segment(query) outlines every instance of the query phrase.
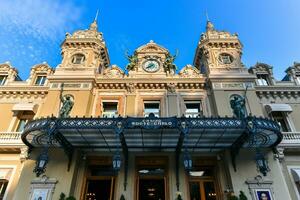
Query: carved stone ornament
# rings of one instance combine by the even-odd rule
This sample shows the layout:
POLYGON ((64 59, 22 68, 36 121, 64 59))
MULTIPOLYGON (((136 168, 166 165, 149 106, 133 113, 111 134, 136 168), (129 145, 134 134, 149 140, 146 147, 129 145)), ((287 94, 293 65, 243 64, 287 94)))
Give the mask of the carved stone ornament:
POLYGON ((167 86, 167 90, 171 93, 175 93, 176 91, 177 84, 175 83, 168 83, 167 86))
POLYGON ((254 177, 254 179, 249 179, 244 182, 248 185, 248 186, 250 194, 251 194, 253 200, 260 200, 265 199, 262 197, 267 197, 266 199, 270 200, 274 200, 274 196, 273 198, 274 192, 272 187, 273 181, 267 180, 265 180, 262 176, 258 175, 259 176, 254 177))
POLYGON ((111 68, 107 68, 104 73, 104 76, 107 78, 123 78, 124 76, 124 72, 116 65, 112 65, 111 68))
POLYGON ((126 90, 130 93, 131 93, 135 92, 136 86, 134 83, 130 83, 126 84, 126 90))
POLYGON ((28 147, 24 147, 20 149, 21 153, 20 151, 20 161, 23 162, 29 157, 28 149, 29 151, 28 147))
POLYGON ((152 40, 150 40, 150 42, 145 45, 144 45, 140 47, 135 51, 138 53, 150 53, 148 52, 157 53, 168 53, 168 50, 161 46, 157 44, 152 40))
POLYGON ((190 78, 195 78, 200 76, 200 71, 191 65, 189 65, 185 66, 179 73, 180 78, 181 77, 190 78))
POLYGON ((41 200, 39 199, 46 200, 52 200, 53 195, 55 188, 56 185, 58 181, 54 178, 50 178, 45 175, 40 178, 36 179, 34 179, 31 183, 31 184, 29 196, 29 200, 41 200))
POLYGON ((282 162, 284 159, 284 148, 278 147, 275 149, 274 150, 274 159, 278 159, 279 162, 282 162))

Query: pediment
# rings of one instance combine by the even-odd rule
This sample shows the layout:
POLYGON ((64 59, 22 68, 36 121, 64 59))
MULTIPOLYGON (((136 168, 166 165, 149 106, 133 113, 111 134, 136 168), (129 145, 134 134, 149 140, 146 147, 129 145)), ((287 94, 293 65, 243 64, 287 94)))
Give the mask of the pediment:
POLYGON ((112 65, 111 67, 106 69, 104 72, 104 76, 108 78, 123 78, 125 74, 123 70, 121 69, 116 65, 112 65))
POLYGON ((164 54, 168 53, 168 50, 165 48, 157 44, 153 41, 151 40, 150 42, 140 47, 136 50, 136 53, 164 53, 164 54))
POLYGON ((188 78, 192 78, 201 76, 201 74, 199 70, 193 66, 191 65, 186 65, 181 71, 180 69, 179 76, 181 77, 188 78))
POLYGON ((38 64, 33 66, 31 70, 35 72, 43 72, 52 71, 53 69, 46 63, 41 63, 43 64, 38 64))

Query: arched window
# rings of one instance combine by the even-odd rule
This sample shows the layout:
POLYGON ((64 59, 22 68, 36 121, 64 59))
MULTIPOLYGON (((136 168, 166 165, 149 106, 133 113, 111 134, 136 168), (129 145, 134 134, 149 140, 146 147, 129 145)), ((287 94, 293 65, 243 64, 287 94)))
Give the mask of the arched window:
POLYGON ((72 57, 72 63, 75 64, 82 64, 85 60, 85 56, 82 54, 78 54, 80 53, 76 54, 72 57))

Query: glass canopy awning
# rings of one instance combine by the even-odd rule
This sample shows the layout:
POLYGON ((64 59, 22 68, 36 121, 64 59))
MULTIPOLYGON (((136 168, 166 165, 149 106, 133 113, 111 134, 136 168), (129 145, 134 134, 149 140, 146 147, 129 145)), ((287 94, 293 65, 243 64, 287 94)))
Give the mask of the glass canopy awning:
POLYGON ((121 145, 125 146, 130 151, 175 151, 180 143, 191 151, 219 151, 237 145, 246 148, 256 148, 273 147, 280 143, 282 138, 279 125, 275 122, 264 118, 248 117, 244 119, 228 118, 176 118, 178 117, 162 118, 151 117, 143 118, 134 118, 130 117, 124 118, 58 118, 53 117, 34 120, 28 123, 24 130, 22 137, 23 142, 31 148, 38 147, 42 147, 51 143, 52 146, 62 147, 67 146, 74 148, 99 150, 100 151, 113 151, 121 145))
MULTIPOLYGON (((162 118, 158 118, 151 114, 145 118, 122 117, 114 118, 61 118, 51 117, 38 119, 30 122, 26 125, 22 135, 23 142, 31 149, 38 147, 44 148, 44 152, 38 157, 36 167, 34 171, 38 176, 45 172, 45 167, 48 161, 48 151, 49 147, 58 147, 63 148, 69 159, 69 168, 71 162, 73 153, 76 148, 85 151, 95 151, 110 152, 115 154, 113 163, 120 163, 121 158, 119 153, 121 149, 124 156, 125 175, 124 186, 126 190, 127 179, 128 153, 132 151, 150 151, 154 152, 161 151, 175 152, 176 156, 176 181, 177 189, 179 189, 179 156, 183 148, 185 152, 184 159, 188 158, 190 160, 184 160, 185 164, 192 162, 188 154, 194 152, 214 152, 229 149, 231 153, 232 165, 236 171, 235 158, 241 148, 254 148, 257 150, 263 148, 270 148, 274 147, 281 142, 282 136, 278 123, 268 119, 249 116, 243 119, 231 118, 207 118, 203 117, 199 118, 172 117, 162 118)), ((263 166, 263 170, 268 169, 263 166)))

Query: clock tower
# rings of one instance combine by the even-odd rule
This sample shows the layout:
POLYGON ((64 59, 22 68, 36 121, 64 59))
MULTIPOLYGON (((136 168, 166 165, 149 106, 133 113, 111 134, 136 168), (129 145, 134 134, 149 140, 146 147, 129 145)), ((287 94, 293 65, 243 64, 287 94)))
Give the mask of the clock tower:
POLYGON ((142 46, 135 50, 135 52, 131 56, 127 54, 127 56, 129 63, 126 68, 127 68, 129 76, 133 77, 155 77, 159 78, 159 77, 163 78, 167 76, 175 76, 176 66, 173 62, 177 56, 172 56, 168 50, 152 41, 142 46))
POLYGON ((203 73, 210 75, 224 74, 240 73, 244 72, 247 73, 247 69, 246 69, 241 61, 242 51, 242 45, 239 39, 237 34, 232 34, 228 32, 224 31, 217 31, 211 21, 207 21, 206 32, 201 34, 201 37, 196 50, 196 54, 194 58, 194 63, 195 67, 199 69, 203 73))
POLYGON ((58 67, 55 73, 56 75, 61 74, 72 73, 72 75, 76 75, 89 74, 94 75, 98 73, 103 73, 104 69, 108 67, 110 63, 108 52, 103 36, 102 32, 98 32, 98 26, 96 18, 95 19, 88 29, 75 31, 73 34, 67 33, 64 41, 61 46, 62 50, 61 52, 62 58, 62 62, 58 67))

